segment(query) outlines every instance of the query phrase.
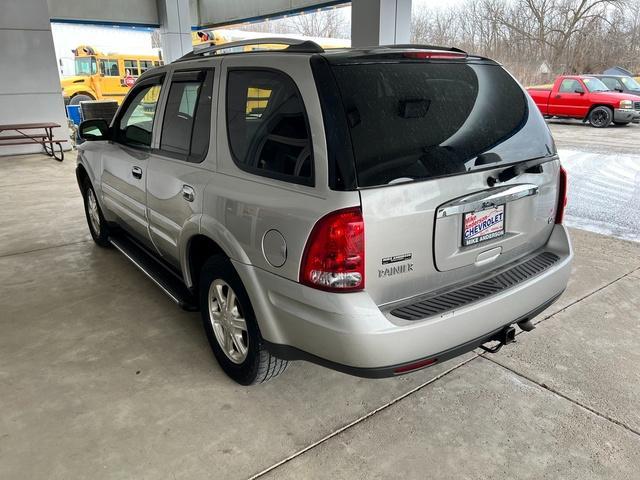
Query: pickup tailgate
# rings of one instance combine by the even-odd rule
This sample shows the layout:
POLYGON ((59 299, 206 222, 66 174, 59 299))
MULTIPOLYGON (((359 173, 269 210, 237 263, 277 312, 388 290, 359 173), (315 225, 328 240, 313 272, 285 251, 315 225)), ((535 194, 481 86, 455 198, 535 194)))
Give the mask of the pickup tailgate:
POLYGON ((547 115, 549 112, 549 102, 552 90, 548 89, 532 88, 528 88, 527 91, 533 100, 540 110, 543 115, 547 115))

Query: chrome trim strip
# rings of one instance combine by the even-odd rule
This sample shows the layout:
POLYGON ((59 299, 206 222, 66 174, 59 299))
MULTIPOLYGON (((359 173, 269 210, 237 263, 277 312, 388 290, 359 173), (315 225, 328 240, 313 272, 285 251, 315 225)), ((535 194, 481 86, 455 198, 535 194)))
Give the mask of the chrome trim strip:
POLYGON ((443 205, 437 209, 437 218, 441 218, 457 214, 467 213, 500 205, 529 196, 536 195, 539 190, 539 186, 532 184, 516 184, 489 189, 459 198, 443 205))

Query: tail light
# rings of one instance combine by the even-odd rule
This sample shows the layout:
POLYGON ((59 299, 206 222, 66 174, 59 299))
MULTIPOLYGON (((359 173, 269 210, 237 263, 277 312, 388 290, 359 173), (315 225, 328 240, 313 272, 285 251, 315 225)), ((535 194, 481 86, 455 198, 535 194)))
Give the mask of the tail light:
POLYGON ((559 183, 558 202, 556 213, 555 224, 562 224, 566 205, 567 203, 567 174, 566 170, 562 167, 560 167, 559 183))
POLYGON ((320 219, 315 225, 307 242, 303 256, 300 273, 300 282, 314 288, 336 292, 344 292, 362 290, 365 284, 364 264, 365 260, 364 239, 364 223, 360 207, 354 207, 333 212, 320 219))

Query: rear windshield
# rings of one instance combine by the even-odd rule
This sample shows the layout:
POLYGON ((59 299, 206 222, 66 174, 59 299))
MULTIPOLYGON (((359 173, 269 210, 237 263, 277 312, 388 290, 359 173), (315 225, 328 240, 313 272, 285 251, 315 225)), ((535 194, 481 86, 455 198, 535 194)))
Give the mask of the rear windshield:
POLYGON ((358 187, 368 187, 413 180, 421 180, 463 173, 473 170, 533 159, 551 154, 554 147, 544 120, 523 90, 504 69, 495 64, 449 63, 381 63, 333 65, 332 69, 340 91, 352 145, 358 187))

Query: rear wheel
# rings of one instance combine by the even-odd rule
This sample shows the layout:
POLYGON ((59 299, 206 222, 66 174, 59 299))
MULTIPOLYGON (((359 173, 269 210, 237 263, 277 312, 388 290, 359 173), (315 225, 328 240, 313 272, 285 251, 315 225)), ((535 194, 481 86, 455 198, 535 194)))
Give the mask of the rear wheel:
POLYGON ((90 96, 82 94, 80 94, 73 96, 70 100, 69 105, 79 105, 80 103, 81 102, 94 100, 90 96))
POLYGON ((217 255, 208 260, 202 268, 200 278, 200 306, 204 328, 211 347, 218 362, 227 375, 238 383, 244 385, 258 384, 270 380, 284 371, 288 365, 287 361, 274 357, 265 348, 248 295, 237 273, 227 258, 217 255))
POLYGON ((90 232, 95 243, 102 247, 109 247, 110 243, 108 239, 109 235, 108 227, 98 203, 95 192, 88 179, 85 179, 83 183, 83 192, 85 212, 90 232))
POLYGON ((612 123, 613 117, 613 111, 608 107, 602 106, 598 106, 591 111, 589 115, 589 121, 592 126, 597 128, 601 128, 608 127, 612 123))

